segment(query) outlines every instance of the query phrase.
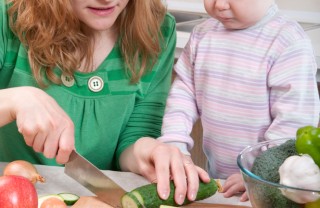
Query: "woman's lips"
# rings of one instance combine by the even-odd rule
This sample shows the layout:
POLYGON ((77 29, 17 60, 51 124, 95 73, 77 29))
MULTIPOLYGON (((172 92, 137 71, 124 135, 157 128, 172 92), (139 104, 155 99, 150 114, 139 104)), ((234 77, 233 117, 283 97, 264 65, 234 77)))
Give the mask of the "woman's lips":
POLYGON ((106 16, 112 13, 115 9, 115 7, 101 8, 89 7, 89 10, 96 15, 101 16, 106 16))

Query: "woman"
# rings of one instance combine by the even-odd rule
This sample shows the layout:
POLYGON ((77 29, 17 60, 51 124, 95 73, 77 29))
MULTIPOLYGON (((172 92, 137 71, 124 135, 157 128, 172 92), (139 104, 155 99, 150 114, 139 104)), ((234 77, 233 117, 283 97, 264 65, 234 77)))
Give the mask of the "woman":
MULTIPOLYGON (((0 44, 0 137, 0 161, 9 161, 21 159, 37 164, 54 165, 67 163, 71 150, 75 149, 100 169, 123 170, 133 171, 159 183, 158 192, 164 198, 168 197, 169 177, 172 175, 177 187, 176 201, 184 197, 187 189, 186 178, 181 154, 178 150, 162 144, 150 138, 145 138, 134 144, 141 137, 159 137, 165 103, 170 84, 176 38, 175 31, 175 23, 172 17, 168 15, 160 0, 114 0, 110 1, 94 0, 10 0, 8 4, 1 0, 0 7, 1 23, 0 44), (160 162, 161 155, 166 155, 166 159, 160 162)), ((197 190, 197 183, 192 182, 189 186, 190 196, 197 190)), ((194 178, 199 176, 193 165, 187 168, 194 178)))

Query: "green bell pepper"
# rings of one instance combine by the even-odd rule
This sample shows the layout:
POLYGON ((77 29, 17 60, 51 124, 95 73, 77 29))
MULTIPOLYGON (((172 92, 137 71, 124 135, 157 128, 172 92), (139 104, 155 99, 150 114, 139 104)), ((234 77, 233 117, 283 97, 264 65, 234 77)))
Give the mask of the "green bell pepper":
POLYGON ((306 126, 298 129, 296 135, 296 144, 295 142, 296 149, 299 154, 306 154, 310 155, 318 166, 320 167, 320 128, 315 127, 311 126, 306 126))

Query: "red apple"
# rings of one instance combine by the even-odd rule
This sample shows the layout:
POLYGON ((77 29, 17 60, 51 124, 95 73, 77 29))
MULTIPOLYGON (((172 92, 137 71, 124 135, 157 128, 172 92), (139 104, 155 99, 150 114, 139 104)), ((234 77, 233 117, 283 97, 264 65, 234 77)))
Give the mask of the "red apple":
POLYGON ((1 176, 0 179, 0 207, 3 208, 37 208, 38 204, 38 199, 36 190, 34 186, 27 178, 21 176, 17 176, 11 175, 9 176, 1 176))

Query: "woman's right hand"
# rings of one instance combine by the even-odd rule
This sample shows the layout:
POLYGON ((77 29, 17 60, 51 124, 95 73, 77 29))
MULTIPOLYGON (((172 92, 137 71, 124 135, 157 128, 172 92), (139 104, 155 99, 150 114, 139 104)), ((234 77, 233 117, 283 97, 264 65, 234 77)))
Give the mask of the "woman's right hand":
POLYGON ((42 90, 34 87, 18 87, 1 90, 0 97, 1 102, 7 102, 7 112, 1 109, 5 109, 0 106, 0 117, 5 116, 0 120, 0 124, 4 125, 7 122, 16 120, 18 131, 22 134, 27 145, 33 148, 37 152, 41 152, 48 158, 54 158, 55 156, 57 162, 63 164, 69 160, 69 156, 74 147, 74 126, 72 121, 69 117, 57 103, 55 100, 42 90))

